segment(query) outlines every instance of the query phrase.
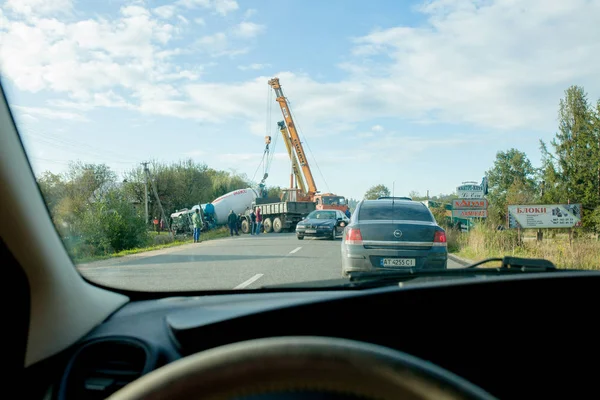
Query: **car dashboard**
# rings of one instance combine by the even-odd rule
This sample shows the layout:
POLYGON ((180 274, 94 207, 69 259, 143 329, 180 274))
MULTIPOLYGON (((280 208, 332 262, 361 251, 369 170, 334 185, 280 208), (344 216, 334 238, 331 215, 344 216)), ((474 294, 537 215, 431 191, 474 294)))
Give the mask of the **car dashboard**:
POLYGON ((53 389, 50 397, 58 399, 100 399, 144 374, 186 356, 222 345, 251 339, 280 336, 323 336, 352 339, 393 348, 438 365, 472 382, 498 398, 553 398, 565 393, 570 398, 597 397, 596 378, 600 348, 596 337, 597 305, 600 298, 600 273, 567 273, 558 275, 541 274, 483 279, 460 279, 435 282, 415 282, 365 290, 333 290, 286 292, 241 292, 236 294, 191 296, 134 301, 123 307, 74 346, 49 361, 53 367, 44 369, 53 389))

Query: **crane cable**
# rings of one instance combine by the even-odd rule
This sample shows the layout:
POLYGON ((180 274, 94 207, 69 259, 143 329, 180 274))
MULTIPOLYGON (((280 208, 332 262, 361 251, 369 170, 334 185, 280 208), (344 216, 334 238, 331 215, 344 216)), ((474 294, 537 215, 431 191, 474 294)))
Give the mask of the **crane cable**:
POLYGON ((331 192, 330 188, 323 174, 308 142, 303 134, 301 134, 301 129, 299 125, 295 114, 292 110, 291 103, 288 97, 286 95, 286 99, 288 103, 288 109, 293 120, 296 126, 299 136, 301 136, 301 140, 306 144, 308 149, 320 175, 324 182, 328 192, 331 192))
POLYGON ((267 135, 275 138, 272 142, 270 154, 267 157, 267 164, 265 167, 265 173, 268 173, 272 165, 273 159, 274 161, 275 151, 278 141, 280 135, 276 131, 274 126, 272 123, 273 96, 273 92, 269 86, 268 105, 268 114, 266 127, 267 135), (271 135, 268 131, 272 131, 271 135))
MULTIPOLYGON (((278 139, 278 135, 275 134, 275 138, 273 141, 271 146, 267 144, 264 151, 260 162, 253 176, 252 181, 254 181, 259 170, 262 164, 263 166, 263 179, 270 169, 275 153, 274 151, 276 147, 278 139)), ((267 90, 267 105, 266 120, 266 124, 265 128, 266 136, 273 136, 269 131, 274 128, 271 127, 272 115, 272 98, 273 94, 270 86, 267 90)))

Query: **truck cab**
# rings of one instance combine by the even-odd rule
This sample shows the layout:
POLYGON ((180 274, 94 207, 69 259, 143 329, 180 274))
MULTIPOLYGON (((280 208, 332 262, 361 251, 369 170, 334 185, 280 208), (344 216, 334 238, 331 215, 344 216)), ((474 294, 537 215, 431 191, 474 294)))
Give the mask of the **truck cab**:
POLYGON ((345 213, 349 209, 346 200, 343 196, 339 196, 331 193, 325 193, 323 194, 316 194, 314 197, 316 205, 316 210, 335 209, 339 210, 345 213))

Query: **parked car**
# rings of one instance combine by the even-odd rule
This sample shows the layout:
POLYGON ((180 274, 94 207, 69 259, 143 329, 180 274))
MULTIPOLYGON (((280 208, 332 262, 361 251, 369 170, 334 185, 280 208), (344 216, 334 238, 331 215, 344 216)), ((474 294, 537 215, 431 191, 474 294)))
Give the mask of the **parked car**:
POLYGON ((325 210, 315 210, 310 213, 296 225, 296 234, 298 239, 301 240, 306 236, 313 237, 325 237, 332 240, 342 235, 345 227, 351 221, 342 211, 334 209, 327 209, 325 210))
POLYGON ((399 200, 380 199, 376 200, 363 200, 358 204, 349 224, 345 229, 341 245, 342 263, 342 276, 347 276, 354 271, 380 271, 392 269, 412 268, 419 269, 446 269, 448 256, 445 230, 438 225, 429 209, 423 203, 407 200, 399 200))

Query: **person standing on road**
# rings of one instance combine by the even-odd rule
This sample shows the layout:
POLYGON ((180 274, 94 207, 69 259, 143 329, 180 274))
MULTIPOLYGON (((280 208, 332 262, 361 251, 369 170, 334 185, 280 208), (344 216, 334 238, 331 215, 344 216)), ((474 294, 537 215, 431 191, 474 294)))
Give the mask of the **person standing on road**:
POLYGON ((253 209, 252 211, 251 209, 250 216, 251 225, 250 230, 250 234, 253 235, 255 234, 256 226, 256 215, 253 209))
POLYGON ((259 235, 262 227, 262 216, 261 211, 259 206, 258 208, 257 206, 255 216, 256 214, 256 227, 255 234, 258 235, 259 235))
POLYGON ((199 243, 200 241, 200 234, 203 224, 202 218, 201 218, 200 214, 199 209, 196 209, 194 214, 192 218, 192 220, 194 227, 193 235, 194 239, 194 243, 199 243))
POLYGON ((229 215, 228 216, 228 225, 230 229, 230 236, 234 236, 234 231, 236 236, 239 236, 238 229, 237 224, 238 226, 238 218, 236 214, 235 214, 233 210, 231 210, 229 215))

